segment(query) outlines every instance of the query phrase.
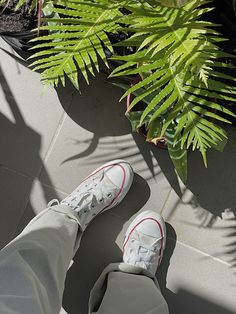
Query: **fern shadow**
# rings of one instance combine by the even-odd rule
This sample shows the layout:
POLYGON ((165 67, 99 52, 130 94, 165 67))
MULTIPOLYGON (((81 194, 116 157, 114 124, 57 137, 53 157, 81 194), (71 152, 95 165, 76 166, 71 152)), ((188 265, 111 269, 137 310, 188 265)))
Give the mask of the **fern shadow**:
POLYGON ((132 133, 130 124, 125 115, 126 106, 124 102, 118 102, 123 92, 108 82, 105 74, 99 74, 96 78, 91 78, 91 84, 88 86, 82 79, 81 87, 82 91, 81 95, 68 80, 65 88, 60 85, 57 89, 58 96, 62 106, 69 116, 76 124, 92 133, 92 138, 88 140, 71 137, 74 145, 78 145, 78 150, 81 143, 85 143, 89 146, 82 152, 80 151, 76 154, 65 159, 63 163, 82 158, 86 158, 86 163, 103 163, 110 159, 114 159, 119 158, 126 159, 139 169, 139 173, 147 180, 155 179, 163 172, 172 187, 176 190, 179 195, 182 193, 177 185, 177 177, 167 151, 159 149, 152 144, 145 142, 145 138, 141 135, 132 133))
POLYGON ((236 154, 235 128, 228 126, 226 129, 229 136, 229 140, 223 153, 211 150, 208 154, 208 168, 204 167, 202 159, 199 154, 195 153, 190 154, 189 163, 189 177, 187 186, 196 197, 197 202, 205 209, 215 216, 221 217, 223 212, 229 210, 233 212, 236 218, 236 195, 235 191, 236 175, 236 170, 234 166, 234 162, 236 154))

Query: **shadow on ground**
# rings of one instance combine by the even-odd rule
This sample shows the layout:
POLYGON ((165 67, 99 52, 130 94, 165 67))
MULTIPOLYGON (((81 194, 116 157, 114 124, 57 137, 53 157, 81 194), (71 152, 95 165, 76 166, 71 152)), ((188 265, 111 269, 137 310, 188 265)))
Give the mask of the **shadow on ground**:
MULTIPOLYGON (((90 292, 99 275, 108 264, 112 262, 118 262, 122 261, 122 252, 115 242, 118 234, 122 227, 123 221, 117 222, 113 215, 108 214, 104 214, 103 217, 98 217, 94 223, 89 228, 83 237, 81 245, 75 257, 73 266, 68 271, 63 301, 63 307, 67 314, 83 314, 88 312, 88 301, 90 292), (106 230, 101 231, 101 225, 102 221, 106 223, 106 230), (93 247, 93 250, 89 250, 88 247, 93 247)), ((233 314, 235 313, 210 300, 203 296, 198 295, 194 292, 190 291, 184 287, 179 287, 175 293, 167 288, 167 278, 168 270, 175 247, 176 243, 176 233, 170 224, 167 224, 167 243, 162 262, 156 275, 163 295, 168 304, 170 314, 192 313, 195 314, 233 314)), ((132 204, 126 218, 136 213, 134 209, 138 207, 132 204)), ((140 178, 136 178, 140 181, 140 188, 142 185, 140 178)), ((148 198, 148 188, 145 192, 148 198)), ((136 183, 133 188, 136 190, 136 183)), ((132 203, 133 198, 129 199, 132 203)), ((117 210, 123 210, 121 207, 117 210)))
POLYGON ((162 293, 166 300, 168 304, 170 314, 208 314, 233 314, 235 313, 225 308, 220 305, 215 303, 215 302, 204 297, 204 290, 201 296, 192 291, 180 286, 175 292, 175 293, 167 288, 167 281, 168 269, 170 265, 172 256, 174 252, 176 244, 177 238, 176 232, 170 224, 166 223, 167 235, 167 239, 166 248, 164 253, 162 262, 157 272, 156 276, 158 280, 162 293))
MULTIPOLYGON (((136 134, 132 134, 130 124, 124 114, 126 109, 124 102, 118 102, 122 95, 122 91, 108 82, 105 75, 99 74, 96 78, 92 78, 89 86, 82 81, 81 88, 82 92, 80 95, 68 81, 65 88, 60 86, 57 90, 58 96, 62 106, 72 120, 83 128, 93 133, 93 137, 90 141, 86 141, 87 149, 83 152, 68 157, 63 163, 84 157, 89 157, 96 149, 105 144, 101 141, 107 137, 112 137, 111 142, 107 142, 106 145, 113 144, 112 150, 109 155, 110 160, 116 157, 123 159, 132 158, 132 164, 141 163, 144 159, 146 167, 142 168, 140 174, 147 169, 149 169, 149 175, 144 176, 146 180, 154 178, 158 175, 158 163, 169 182, 180 196, 180 189, 177 185, 177 178, 167 151, 158 149, 153 145, 145 142, 144 138, 140 135, 136 134), (131 135, 124 137, 120 138, 123 135, 131 135), (70 95, 73 94, 72 101, 70 95)), ((96 156, 96 163, 98 157, 100 163, 107 162, 107 153, 104 151, 104 155, 96 156)), ((79 146, 81 139, 74 139, 79 146)))
POLYGON ((226 129, 229 136, 229 140, 223 153, 215 151, 209 151, 208 156, 208 166, 207 170, 203 165, 203 162, 198 154, 191 154, 189 162, 189 173, 188 188, 191 190, 200 206, 207 210, 215 216, 220 216, 226 209, 231 210, 236 217, 236 195, 235 191, 236 179, 236 167, 233 165, 236 158, 236 129, 228 126, 226 129))
MULTIPOLYGON (((119 155, 119 158, 128 158, 132 157, 134 164, 140 162, 143 158, 146 167, 149 171, 150 175, 144 178, 148 180, 158 175, 157 163, 180 198, 183 193, 180 188, 173 166, 167 151, 156 148, 154 145, 145 142, 144 138, 138 134, 133 134, 129 137, 125 137, 120 138, 121 135, 131 134, 130 122, 124 117, 125 109, 125 102, 118 103, 122 93, 118 88, 109 83, 104 75, 100 74, 95 78, 92 77, 90 87, 83 83, 81 86, 82 94, 75 90, 72 85, 68 82, 65 88, 59 87, 57 91, 61 104, 73 121, 85 129, 93 133, 93 139, 87 142, 88 147, 84 152, 69 157, 65 162, 84 157, 89 157, 96 149, 100 145, 105 145, 100 140, 108 136, 114 137, 115 144, 110 156, 110 160, 115 156, 119 155), (69 95, 73 94, 72 101, 69 95), (68 108, 68 101, 71 103, 68 108)), ((234 162, 236 155, 236 139, 235 135, 236 131, 234 128, 227 128, 230 138, 229 142, 226 147, 224 153, 213 151, 209 151, 208 156, 208 168, 206 169, 198 153, 189 153, 189 172, 187 188, 191 190, 194 195, 193 203, 195 202, 215 216, 220 216, 226 209, 230 209, 236 213, 236 195, 234 188, 236 181, 236 169, 234 166, 234 162)), ((100 158, 101 163, 107 160, 107 155, 104 151, 104 155, 96 156, 96 158, 100 158)))
MULTIPOLYGON (((95 78, 91 77, 91 82, 89 86, 81 79, 81 94, 67 81, 65 88, 61 86, 57 89, 58 96, 64 109, 71 118, 76 123, 85 129, 93 133, 93 139, 88 142, 88 148, 82 153, 69 157, 65 162, 84 157, 89 157, 96 149, 101 139, 108 136, 113 136, 117 138, 115 142, 119 143, 121 135, 130 134, 131 130, 128 120, 124 117, 125 107, 125 102, 119 103, 119 99, 122 95, 122 91, 108 82, 106 75, 98 74, 95 78), (73 96, 71 101, 71 93, 73 96)), ((187 188, 193 192, 194 196, 193 203, 198 204, 215 216, 221 216, 221 213, 228 209, 232 210, 236 216, 236 193, 234 193, 234 188, 236 181, 236 169, 234 166, 234 162, 236 155, 236 139, 235 135, 236 131, 234 128, 225 128, 229 132, 230 139, 223 153, 215 151, 209 151, 208 156, 208 169, 205 168, 199 154, 195 153, 190 154, 189 159, 189 172, 187 188)), ((167 152, 159 149, 152 145, 145 142, 141 135, 133 134, 133 140, 127 139, 123 149, 120 152, 120 158, 133 157, 139 156, 145 160, 147 168, 150 170, 150 176, 144 179, 149 179, 157 175, 156 166, 153 161, 153 158, 157 161, 168 180, 179 196, 183 194, 178 184, 177 178, 167 152), (139 151, 132 155, 131 150, 134 145, 138 147, 139 151)), ((21 54, 22 59, 17 56, 14 51, 10 52, 3 50, 9 54, 18 62, 26 66, 28 62, 25 62, 26 54, 21 54)))
MULTIPOLYGON (((1 112, 0 115, 0 127, 1 131, 0 142, 1 151, 0 158, 0 174, 1 180, 0 185, 1 189, 2 211, 0 214, 0 246, 1 248, 9 242, 15 235, 21 231, 24 227, 35 215, 35 211, 30 202, 29 197, 33 184, 34 178, 38 179, 39 175, 39 170, 45 169, 49 182, 51 182, 40 155, 41 139, 41 135, 27 125, 22 113, 4 74, 0 65, 0 76, 1 88, 8 107, 8 111, 12 118, 11 120, 1 112), (27 207, 27 213, 23 212, 27 207)), ((57 198, 57 192, 52 188, 48 189, 40 182, 41 187, 46 201, 49 201, 49 197, 57 198)))
MULTIPOLYGON (((235 191, 236 177, 236 169, 234 166, 234 162, 236 155, 236 145, 235 128, 229 127, 226 128, 229 134, 229 141, 223 153, 215 151, 209 151, 208 156, 208 168, 206 169, 199 153, 189 153, 189 171, 187 187, 180 187, 171 161, 167 151, 159 149, 150 143, 146 143, 141 135, 132 133, 129 121, 124 117, 125 109, 125 102, 119 103, 119 99, 123 92, 108 82, 105 75, 101 74, 95 78, 92 77, 90 87, 83 83, 81 85, 82 94, 75 90, 73 86, 68 82, 65 88, 59 87, 57 90, 58 96, 63 107, 69 116, 76 124, 93 133, 93 140, 87 140, 86 144, 88 145, 86 150, 67 158, 64 163, 84 157, 88 163, 98 162, 102 163, 106 162, 108 158, 107 147, 109 147, 109 159, 118 158, 131 160, 133 165, 139 165, 139 173, 147 180, 153 179, 158 180, 159 172, 163 172, 169 183, 175 191, 178 196, 177 203, 173 205, 173 213, 176 209, 176 206, 181 203, 187 188, 193 193, 193 197, 189 202, 195 212, 200 226, 211 228, 213 227, 217 217, 221 217, 226 210, 231 211, 236 215, 236 195, 235 191), (92 154, 99 146, 99 153, 92 154), (72 98, 69 96, 73 94, 72 98)), ((227 252, 232 255, 232 259, 236 260, 235 252, 236 246, 235 226, 232 229, 228 230, 230 247, 226 248, 227 252)), ((80 139, 74 139, 76 145, 80 145, 80 139)))
MULTIPOLYGON (((65 162, 84 157, 89 157, 96 149, 102 138, 112 135, 120 148, 113 153, 121 158, 133 157, 134 163, 139 162, 139 158, 144 159, 151 175, 144 178, 148 180, 159 175, 155 161, 160 165, 161 169, 179 196, 183 193, 177 183, 177 179, 167 152, 162 150, 156 149, 153 145, 145 143, 142 137, 136 134, 123 141, 119 136, 131 134, 130 125, 124 116, 125 104, 117 102, 122 93, 116 87, 112 87, 105 79, 102 74, 93 80, 90 86, 82 86, 82 96, 68 84, 66 88, 58 88, 57 92, 62 105, 72 119, 79 125, 93 133, 93 139, 88 144, 88 148, 81 154, 69 157, 65 162), (138 151, 133 152, 132 148, 138 148, 138 151)), ((94 224, 89 228, 81 244, 81 248, 76 255, 74 264, 68 273, 64 298, 64 305, 69 314, 78 313, 85 314, 89 292, 98 275, 109 262, 121 260, 121 252, 116 244, 115 240, 125 221, 117 218, 116 210, 123 211, 122 215, 128 219, 143 206, 142 201, 130 207, 128 212, 123 206, 113 210, 113 214, 105 214, 102 218, 98 218, 94 224), (106 223, 107 228, 100 233, 102 220, 106 223), (94 249, 94 234, 98 245, 94 249), (87 249, 93 246, 93 251, 87 249), (99 255, 99 263, 96 262, 99 255), (104 244, 101 248, 100 243, 104 244)), ((199 211, 199 225, 209 215, 213 218, 209 220, 208 227, 214 227, 214 218, 220 216, 226 210, 231 210, 236 216, 236 195, 235 191, 236 173, 234 162, 236 156, 235 129, 229 129, 230 140, 223 153, 213 152, 208 153, 209 167, 205 170, 199 154, 191 154, 189 160, 189 176, 187 188, 195 195, 191 201, 193 207, 201 206, 204 211, 199 211)), ((0 73, 1 86, 15 121, 13 122, 4 115, 0 114, 0 124, 5 136, 1 136, 1 168, 4 169, 12 159, 23 172, 25 168, 35 171, 34 166, 42 163, 40 156, 41 136, 27 125, 19 109, 18 105, 2 71, 0 73)), ((184 308, 186 313, 231 314, 231 312, 200 296, 182 287, 174 294, 166 288, 165 278, 169 263, 167 254, 160 269, 167 268, 158 277, 164 294, 168 301, 171 313, 182 313, 184 308)), ((16 183, 3 181, 1 188, 1 194, 10 201, 13 191, 16 196, 16 183), (7 193, 5 186, 9 183, 7 193)), ((230 243, 227 249, 235 261, 236 235, 235 226, 228 233, 230 243)), ((3 235, 6 230, 6 219, 1 219, 0 227, 1 233, 1 247, 11 239, 3 235)), ((30 177, 26 185, 19 187, 19 194, 23 192, 28 195, 31 190, 33 181, 30 177)), ((24 222, 24 226, 34 215, 34 208, 28 203, 29 212, 24 222)), ((167 249, 173 252, 175 240, 172 233, 167 249)), ((12 202, 3 202, 2 208, 11 208, 12 202)), ((41 185, 46 199, 48 200, 47 192, 45 186, 41 185)), ((108 156, 104 154, 99 157, 106 162, 108 156)), ((52 191, 50 198, 57 198, 56 192, 52 191)), ((7 223, 7 229, 12 228, 7 223)), ((14 225, 19 223, 13 220, 14 225)), ((108 159, 113 159, 111 154, 108 159)))

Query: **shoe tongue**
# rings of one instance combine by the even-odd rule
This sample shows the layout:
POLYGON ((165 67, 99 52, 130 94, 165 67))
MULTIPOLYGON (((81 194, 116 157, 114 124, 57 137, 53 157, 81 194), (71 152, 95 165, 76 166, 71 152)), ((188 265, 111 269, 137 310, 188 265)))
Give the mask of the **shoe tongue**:
POLYGON ((104 177, 105 174, 104 171, 102 171, 96 175, 96 179, 100 181, 102 181, 104 177))
POLYGON ((160 239, 158 239, 155 237, 153 237, 151 236, 138 231, 139 230, 136 230, 138 238, 139 238, 139 241, 141 245, 149 249, 151 249, 155 246, 156 246, 160 239))
POLYGON ((147 236, 154 237, 154 238, 158 238, 160 235, 157 228, 155 223, 152 221, 149 222, 151 223, 145 223, 145 222, 138 225, 136 228, 137 231, 147 236))
POLYGON ((77 203, 77 205, 81 206, 82 207, 92 202, 94 196, 92 196, 94 195, 88 192, 85 192, 81 197, 77 203))
POLYGON ((105 172, 104 171, 103 179, 103 183, 105 188, 107 189, 111 188, 110 189, 112 188, 112 192, 113 190, 116 191, 120 189, 116 184, 112 182, 108 176, 107 176, 105 172))

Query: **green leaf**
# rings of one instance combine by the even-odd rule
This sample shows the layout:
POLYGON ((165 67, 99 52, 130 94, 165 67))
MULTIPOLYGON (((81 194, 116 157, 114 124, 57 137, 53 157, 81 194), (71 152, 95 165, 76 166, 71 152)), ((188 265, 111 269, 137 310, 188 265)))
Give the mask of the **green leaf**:
MULTIPOLYGON (((174 122, 175 126, 175 132, 173 146, 180 145, 181 149, 198 149, 202 155, 205 166, 207 166, 207 149, 212 148, 217 148, 224 143, 226 137, 222 129, 216 124, 217 120, 226 123, 231 123, 223 114, 235 116, 223 102, 236 102, 236 89, 234 85, 235 78, 228 74, 221 75, 221 72, 230 73, 231 65, 218 60, 229 56, 218 48, 215 43, 222 39, 218 32, 214 30, 215 24, 205 21, 199 20, 199 17, 213 8, 201 7, 211 1, 196 0, 187 2, 183 7, 175 7, 169 8, 150 5, 144 2, 141 6, 133 4, 127 7, 132 13, 124 19, 134 34, 128 39, 129 46, 137 46, 137 51, 129 56, 122 57, 116 56, 117 60, 121 60, 125 63, 114 71, 115 76, 138 74, 142 77, 148 69, 150 74, 137 84, 127 90, 123 97, 133 92, 137 95, 133 100, 128 109, 128 111, 149 96, 149 100, 141 115, 139 127, 149 115, 150 117, 148 125, 160 121, 161 128, 160 136, 164 136, 174 122)), ((127 41, 122 44, 126 45, 127 41)))
POLYGON ((165 134, 165 136, 167 140, 167 145, 169 154, 174 165, 177 173, 182 181, 182 182, 186 184, 187 178, 187 149, 181 146, 181 140, 180 135, 176 140, 175 135, 175 126, 172 122, 172 124, 170 124, 165 134))
POLYGON ((49 31, 49 35, 45 36, 41 36, 33 40, 36 44, 35 48, 42 50, 31 57, 37 60, 30 65, 36 70, 42 70, 41 75, 42 79, 47 85, 57 86, 60 81, 65 82, 64 75, 69 78, 76 88, 79 88, 78 77, 78 67, 88 84, 89 82, 88 72, 94 75, 94 69, 99 70, 98 60, 99 58, 108 66, 107 60, 104 50, 104 45, 111 51, 113 51, 108 35, 109 32, 116 32, 119 27, 118 22, 122 16, 119 7, 116 3, 112 3, 108 0, 68 1, 64 0, 58 1, 52 0, 50 9, 53 13, 57 14, 57 18, 46 18, 47 25, 41 28, 49 31), (56 8, 53 4, 57 4, 56 8))
POLYGON ((140 119, 142 112, 140 111, 132 111, 134 112, 130 112, 126 113, 126 117, 130 120, 132 128, 132 132, 136 132, 138 131, 138 127, 140 119))
POLYGON ((162 126, 161 123, 161 119, 156 119, 150 123, 148 127, 147 140, 149 142, 154 142, 152 143, 157 144, 160 139, 162 138, 161 133, 162 126))
POLYGON ((158 0, 159 3, 164 6, 171 7, 178 7, 176 8, 183 6, 187 3, 191 1, 189 0, 158 0))
MULTIPOLYGON (((132 128, 133 133, 134 132, 138 132, 138 131, 140 127, 140 119, 142 112, 143 111, 131 111, 126 113, 126 117, 130 120, 132 128)), ((146 122, 148 121, 144 121, 144 125, 146 122)), ((149 116, 147 119, 148 120, 149 116)))
POLYGON ((226 145, 228 141, 227 137, 221 140, 215 138, 214 141, 217 143, 211 147, 215 148, 217 151, 222 152, 223 152, 226 145))

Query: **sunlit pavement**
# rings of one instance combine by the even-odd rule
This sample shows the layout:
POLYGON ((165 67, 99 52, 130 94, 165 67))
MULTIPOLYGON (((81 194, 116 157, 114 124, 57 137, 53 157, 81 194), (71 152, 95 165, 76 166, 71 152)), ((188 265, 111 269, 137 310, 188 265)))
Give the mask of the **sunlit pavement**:
POLYGON ((85 314, 90 290, 103 268, 110 262, 121 261, 122 257, 121 248, 124 233, 131 218, 140 211, 151 209, 162 213, 167 222, 168 236, 166 254, 157 275, 162 290, 169 304, 170 313, 199 314, 229 314, 236 313, 236 224, 235 218, 236 208, 236 134, 235 129, 227 129, 230 139, 224 153, 212 152, 208 154, 209 166, 206 171, 199 155, 193 154, 189 155, 189 179, 187 188, 178 180, 165 150, 161 150, 145 142, 141 135, 132 135, 130 126, 124 115, 126 103, 118 101, 123 92, 108 82, 105 75, 101 74, 91 80, 90 86, 81 83, 81 94, 68 83, 66 88, 60 87, 56 90, 50 88, 45 90, 39 79, 39 75, 26 68, 24 60, 20 63, 13 58, 18 56, 1 39, 0 44, 0 79, 1 83, 0 96, 0 192, 1 200, 0 223, 0 242, 1 248, 21 231, 31 218, 42 210, 52 198, 61 199, 77 186, 79 182, 95 168, 112 159, 125 159, 131 163, 136 174, 132 188, 123 202, 116 208, 97 218, 86 231, 73 265, 68 272, 62 313, 75 314, 85 314), (5 48, 13 57, 6 53, 5 48))

